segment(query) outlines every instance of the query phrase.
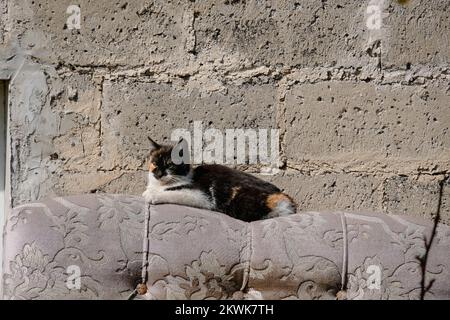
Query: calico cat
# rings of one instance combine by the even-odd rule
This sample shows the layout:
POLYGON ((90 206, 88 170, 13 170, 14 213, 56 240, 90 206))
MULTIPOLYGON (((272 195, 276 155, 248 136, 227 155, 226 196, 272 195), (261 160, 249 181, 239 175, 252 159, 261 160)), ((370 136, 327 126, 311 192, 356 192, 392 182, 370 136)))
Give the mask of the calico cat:
MULTIPOLYGON (((248 222, 261 219, 287 215, 295 213, 296 209, 294 201, 275 186, 252 175, 220 165, 202 165, 194 167, 185 161, 178 164, 172 158, 172 150, 179 147, 181 143, 187 143, 181 140, 174 146, 160 145, 149 138, 151 146, 150 150, 148 184, 143 196, 147 202, 154 204, 167 203, 183 205, 221 212, 235 218, 248 222)), ((183 148, 179 154, 183 157, 183 148)))

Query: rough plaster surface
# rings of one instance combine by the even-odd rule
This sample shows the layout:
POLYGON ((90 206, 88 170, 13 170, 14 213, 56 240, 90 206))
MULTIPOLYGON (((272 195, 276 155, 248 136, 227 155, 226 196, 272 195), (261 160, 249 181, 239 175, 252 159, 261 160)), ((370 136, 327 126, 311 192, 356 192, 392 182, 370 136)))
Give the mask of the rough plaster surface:
MULTIPOLYGON (((173 128, 190 128, 196 119, 213 128, 279 128, 284 165, 279 175, 262 177, 274 182, 294 196, 301 210, 369 210, 431 217, 436 213, 441 193, 441 213, 444 221, 450 224, 450 60, 450 0, 382 1, 383 21, 381 30, 369 30, 366 25, 368 1, 351 0, 251 1, 228 0, 220 1, 78 1, 81 11, 81 30, 68 30, 66 9, 73 1, 9 0, 0 2, 0 79, 10 79, 11 193, 13 205, 48 196, 95 192, 141 193, 145 183, 146 136, 167 140, 173 128)), ((244 166, 250 172, 258 172, 256 167, 244 166)))

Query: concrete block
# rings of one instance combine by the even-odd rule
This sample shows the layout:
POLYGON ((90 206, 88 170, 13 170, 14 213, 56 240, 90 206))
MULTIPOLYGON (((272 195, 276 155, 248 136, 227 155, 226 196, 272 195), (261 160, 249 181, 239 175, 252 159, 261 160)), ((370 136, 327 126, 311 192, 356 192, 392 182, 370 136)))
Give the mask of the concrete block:
POLYGON ((124 174, 98 189, 99 192, 103 192, 117 194, 119 193, 124 194, 142 195, 146 188, 147 183, 148 171, 137 171, 135 172, 124 172, 124 174))
POLYGON ((187 8, 187 4, 158 1, 117 1, 119 2, 82 0, 75 2, 66 0, 62 1, 44 0, 27 1, 26 5, 21 1, 11 0, 9 15, 17 33, 22 33, 21 47, 28 49, 32 49, 36 55, 54 63, 59 62, 76 65, 122 65, 133 66, 151 63, 160 63, 173 58, 180 62, 185 51, 184 44, 186 37, 183 21, 183 13, 187 8), (77 5, 80 11, 74 11, 68 7, 72 5, 77 5), (79 30, 75 19, 80 16, 79 30))
POLYGON ((450 61, 450 4, 448 1, 432 0, 420 0, 418 1, 406 1, 404 5, 400 5, 394 1, 390 1, 385 11, 385 17, 383 21, 386 36, 382 41, 382 60, 383 68, 391 68, 408 69, 412 66, 420 64, 425 65, 448 65, 450 61))
POLYGON ((198 88, 190 88, 188 85, 132 81, 125 83, 117 81, 111 81, 104 84, 104 103, 102 109, 102 169, 109 170, 120 167, 129 170, 143 169, 148 153, 148 136, 159 142, 170 142, 171 131, 177 128, 192 130, 194 121, 201 121, 205 129, 209 127, 220 129, 249 128, 275 128, 275 103, 276 91, 273 85, 268 84, 255 86, 249 85, 227 87, 225 92, 214 92, 208 95, 202 94, 198 88))
POLYGON ((272 176, 260 176, 265 179, 275 184, 294 198, 298 205, 298 211, 334 211, 339 210, 356 212, 361 211, 382 212, 382 189, 383 179, 369 175, 359 174, 332 173, 321 175, 307 175, 297 172, 292 171, 280 175, 272 176))
POLYGON ((367 54, 364 38, 366 4, 361 1, 321 1, 308 0, 304 1, 226 1, 219 3, 212 1, 195 2, 195 6, 197 14, 195 19, 196 41, 196 48, 199 54, 211 52, 215 47, 219 47, 226 54, 236 54, 250 65, 277 65, 289 67, 298 66, 363 66, 370 63, 376 64, 377 60, 367 54))
MULTIPOLYGON (((439 188, 439 183, 440 177, 428 176, 423 176, 416 178, 401 176, 395 176, 385 180, 383 199, 385 207, 385 211, 390 214, 403 214, 421 216, 432 220, 436 214, 438 206, 439 188)), ((444 220, 448 221, 448 217, 444 212, 443 215, 444 220)))
POLYGON ((293 162, 311 159, 334 159, 347 155, 362 159, 368 155, 373 157, 393 159, 394 158, 432 160, 450 160, 450 141, 448 137, 450 130, 450 106, 448 102, 450 98, 450 92, 443 87, 431 85, 425 88, 413 86, 382 86, 370 83, 332 81, 326 81, 313 84, 301 84, 293 86, 286 94, 285 103, 285 126, 286 130, 285 143, 286 157, 293 162))
POLYGON ((108 172, 73 172, 75 173, 67 172, 58 179, 55 179, 55 184, 54 189, 56 194, 61 195, 69 195, 100 192, 107 186, 115 180, 121 178, 125 173, 118 171, 110 171, 108 172))
POLYGON ((441 219, 442 222, 448 225, 450 225, 450 180, 448 177, 443 184, 443 189, 441 205, 441 209, 440 213, 441 219))

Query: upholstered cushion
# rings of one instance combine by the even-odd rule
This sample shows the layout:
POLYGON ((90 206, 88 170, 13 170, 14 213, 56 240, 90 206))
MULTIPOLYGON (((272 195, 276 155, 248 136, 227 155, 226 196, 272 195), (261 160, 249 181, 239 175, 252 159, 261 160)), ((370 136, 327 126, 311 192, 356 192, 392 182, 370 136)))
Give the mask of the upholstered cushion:
MULTIPOLYGON (((233 299, 252 298, 277 299, 419 299, 422 288, 422 270, 420 259, 425 253, 425 239, 431 236, 432 223, 416 218, 370 214, 364 215, 340 212, 332 213, 311 212, 248 223, 243 222, 215 212, 173 205, 150 206, 148 274, 148 292, 140 299, 233 299)), ((5 227, 3 295, 7 299, 77 299, 84 298, 107 299, 126 299, 141 280, 142 256, 146 205, 141 197, 119 195, 92 194, 51 199, 18 207, 13 210, 5 227), (76 270, 80 271, 80 289, 74 277, 76 270)), ((424 298, 450 299, 450 227, 439 224, 427 261, 424 285, 432 283, 424 298)))

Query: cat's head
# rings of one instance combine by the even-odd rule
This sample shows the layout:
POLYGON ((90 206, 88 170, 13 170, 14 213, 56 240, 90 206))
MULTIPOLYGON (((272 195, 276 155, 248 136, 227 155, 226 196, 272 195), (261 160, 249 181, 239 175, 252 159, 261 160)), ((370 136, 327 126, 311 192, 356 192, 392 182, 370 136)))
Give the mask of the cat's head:
POLYGON ((151 175, 157 180, 158 180, 163 184, 171 184, 183 181, 187 179, 191 171, 191 166, 189 163, 189 152, 186 152, 187 148, 187 142, 182 139, 176 144, 172 146, 170 145, 161 145, 157 143, 150 138, 148 138, 150 142, 150 154, 148 163, 149 173, 151 175))

